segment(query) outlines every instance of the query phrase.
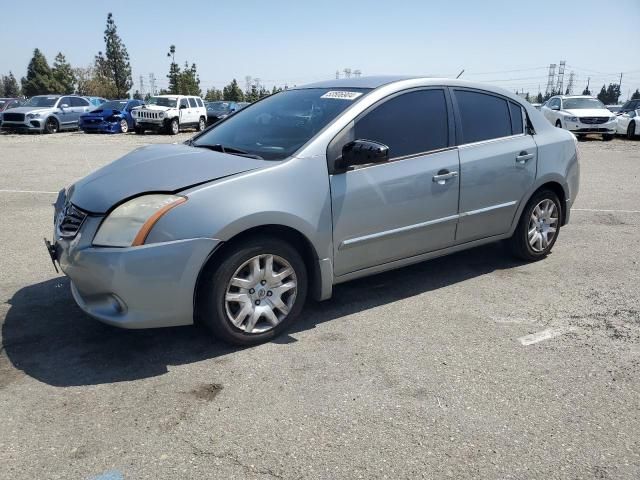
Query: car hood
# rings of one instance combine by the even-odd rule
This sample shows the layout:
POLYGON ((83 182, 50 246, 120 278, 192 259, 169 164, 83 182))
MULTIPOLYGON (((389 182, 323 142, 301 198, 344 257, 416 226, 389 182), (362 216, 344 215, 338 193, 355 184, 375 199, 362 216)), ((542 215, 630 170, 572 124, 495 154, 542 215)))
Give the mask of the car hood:
POLYGON ((25 114, 36 111, 41 113, 42 111, 47 110, 48 110, 52 111, 56 109, 53 107, 19 107, 10 109, 11 114, 12 113, 23 113, 25 114))
POLYGON ((222 153, 206 149, 177 144, 175 145, 152 145, 140 148, 90 174, 73 185, 67 193, 67 198, 76 206, 91 213, 105 213, 115 205, 123 201, 147 192, 177 192, 193 186, 236 174, 266 167, 271 162, 222 153))
POLYGON ((166 111, 177 108, 178 107, 171 107, 155 105, 146 105, 144 106, 139 109, 144 110, 165 111, 166 111))
POLYGON ((610 117, 615 115, 608 110, 604 109, 571 109, 562 111, 574 116, 581 117, 610 117))
POLYGON ((80 116, 84 118, 95 117, 107 118, 111 116, 118 116, 122 115, 122 112, 118 110, 114 110, 108 109, 104 110, 100 109, 98 109, 82 115, 80 116))

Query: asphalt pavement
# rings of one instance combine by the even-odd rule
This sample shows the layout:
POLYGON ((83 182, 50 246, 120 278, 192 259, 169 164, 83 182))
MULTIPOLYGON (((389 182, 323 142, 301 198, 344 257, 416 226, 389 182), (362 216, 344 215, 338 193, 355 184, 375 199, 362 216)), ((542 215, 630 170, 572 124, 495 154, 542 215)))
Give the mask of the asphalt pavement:
POLYGON ((75 132, 52 135, 0 135, 0 479, 265 479, 418 478, 441 479, 639 479, 640 470, 640 141, 581 141, 581 190, 569 224, 563 229, 550 257, 529 265, 514 260, 500 243, 337 286, 332 300, 308 304, 302 318, 287 335, 262 346, 237 350, 219 343, 197 326, 132 332, 105 326, 84 315, 72 301, 68 280, 53 269, 41 239, 52 236, 52 204, 58 190, 137 147, 149 143, 182 141, 191 135, 87 135, 75 132))

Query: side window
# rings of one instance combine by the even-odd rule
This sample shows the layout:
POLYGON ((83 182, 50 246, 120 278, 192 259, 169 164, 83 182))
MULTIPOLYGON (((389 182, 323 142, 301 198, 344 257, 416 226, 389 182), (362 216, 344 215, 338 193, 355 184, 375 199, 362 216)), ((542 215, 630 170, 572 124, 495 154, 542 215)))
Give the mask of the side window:
POLYGON ((186 98, 182 98, 181 97, 179 106, 182 108, 183 106, 187 108, 189 106, 186 98))
POLYGON ((561 102, 559 98, 553 98, 550 104, 551 107, 556 107, 560 108, 561 106, 561 102))
POLYGON ((512 130, 510 116, 506 100, 489 94, 460 90, 456 90, 455 94, 461 119, 463 143, 470 143, 502 137, 510 136, 512 130))
POLYGON ((90 105, 88 101, 82 98, 76 97, 71 97, 70 100, 71 100, 71 104, 70 105, 74 107, 85 107, 90 105))
POLYGON ((509 101, 509 106, 511 117, 512 134, 514 135, 523 133, 523 114, 521 106, 509 101))
POLYGON ((202 100, 198 97, 197 99, 196 97, 196 102, 198 106, 198 107, 202 107, 204 106, 202 100))
POLYGON ((72 106, 71 97, 62 97, 59 102, 58 105, 58 107, 60 107, 64 104, 70 107, 72 106))
POLYGON ((365 139, 378 141, 388 146, 390 151, 390 159, 448 147, 448 122, 446 102, 443 90, 435 89, 416 91, 402 94, 391 99, 376 107, 355 123, 354 134, 356 139, 365 139))
POLYGON ((195 98, 191 97, 189 97, 188 100, 191 108, 197 108, 197 104, 195 98))

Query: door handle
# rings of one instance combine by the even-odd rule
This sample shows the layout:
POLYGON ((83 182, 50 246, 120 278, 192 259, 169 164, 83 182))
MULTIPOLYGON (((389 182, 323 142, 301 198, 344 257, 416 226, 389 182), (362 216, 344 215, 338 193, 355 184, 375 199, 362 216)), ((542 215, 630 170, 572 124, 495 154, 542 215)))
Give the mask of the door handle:
POLYGON ((443 185, 447 182, 446 181, 457 177, 459 172, 455 171, 450 172, 447 170, 440 170, 437 174, 432 177, 433 181, 434 182, 443 185))
POLYGON ((526 152, 527 151, 523 151, 518 155, 516 157, 516 163, 521 164, 525 164, 526 162, 534 157, 534 155, 526 152))

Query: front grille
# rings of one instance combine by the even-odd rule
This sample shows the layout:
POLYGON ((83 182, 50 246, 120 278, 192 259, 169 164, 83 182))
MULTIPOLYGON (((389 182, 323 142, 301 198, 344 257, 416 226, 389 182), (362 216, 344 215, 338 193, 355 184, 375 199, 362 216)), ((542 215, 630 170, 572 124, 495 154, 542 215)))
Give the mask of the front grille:
POLYGON ((25 118, 25 114, 21 113, 4 113, 3 116, 3 121, 19 122, 23 122, 25 118))
POLYGON ((606 123, 609 119, 609 117, 580 117, 580 121, 584 124, 601 124, 606 123))
POLYGON ((147 111, 138 111, 137 114, 137 118, 154 119, 159 119, 159 113, 155 112, 147 111))
POLYGON ((62 237, 66 238, 70 238, 75 236, 79 230, 87 216, 88 215, 68 202, 63 208, 58 217, 58 229, 62 237))

